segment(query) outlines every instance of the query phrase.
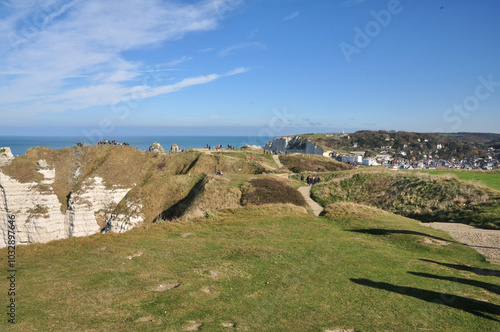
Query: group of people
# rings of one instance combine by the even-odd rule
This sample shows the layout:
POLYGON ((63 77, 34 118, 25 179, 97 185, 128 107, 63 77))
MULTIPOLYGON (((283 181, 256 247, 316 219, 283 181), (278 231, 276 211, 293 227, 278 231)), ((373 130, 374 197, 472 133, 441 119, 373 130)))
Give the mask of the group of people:
POLYGON ((218 176, 222 176, 223 174, 223 172, 222 171, 218 170, 215 175, 218 176))
POLYGON ((129 146, 129 143, 124 142, 122 143, 118 142, 115 140, 101 140, 103 141, 99 141, 98 145, 122 145, 129 146))
MULTIPOLYGON (((222 149, 222 144, 220 144, 214 147, 209 145, 208 143, 206 146, 208 150, 214 150, 219 151, 217 150, 222 149)), ((227 147, 228 149, 232 151, 234 150, 234 146, 228 144, 227 147)))
POLYGON ((319 176, 315 176, 311 177, 312 176, 307 176, 307 178, 304 177, 304 175, 301 175, 301 181, 304 182, 304 181, 309 185, 314 185, 320 183, 321 180, 319 176))
MULTIPOLYGON (((97 145, 117 145, 130 146, 128 145, 130 144, 125 142, 121 143, 115 140, 102 140, 98 142, 97 145)), ((77 142, 75 145, 78 147, 82 147, 86 144, 83 142, 77 142)), ((135 147, 138 148, 138 146, 135 147)), ((89 143, 88 145, 90 145, 89 143)))

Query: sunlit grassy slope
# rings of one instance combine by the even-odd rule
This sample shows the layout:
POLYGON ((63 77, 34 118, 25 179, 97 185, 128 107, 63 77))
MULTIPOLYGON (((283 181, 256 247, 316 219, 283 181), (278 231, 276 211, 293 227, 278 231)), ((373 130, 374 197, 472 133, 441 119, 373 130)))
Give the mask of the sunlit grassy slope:
POLYGON ((415 172, 424 172, 424 173, 436 175, 451 174, 462 180, 480 183, 491 188, 496 190, 500 190, 500 171, 477 171, 455 170, 424 170, 422 171, 412 171, 415 172))
MULTIPOLYGON (((422 226, 416 221, 379 210, 350 203, 337 203, 328 208, 324 217, 316 217, 293 205, 278 205, 251 207, 220 211, 211 219, 200 218, 184 224, 170 223, 145 225, 124 234, 106 234, 19 247, 17 261, 18 270, 17 323, 10 326, 5 317, 0 322, 0 329, 12 331, 105 331, 181 331, 196 327, 204 331, 321 331, 345 328, 360 331, 410 331, 421 330, 444 331, 495 331, 500 325, 500 267, 486 263, 474 250, 455 242, 443 232, 422 226)), ((0 253, 0 266, 6 266, 7 253, 4 248, 0 253)), ((0 289, 7 290, 7 278, 0 278, 0 289)), ((1 298, 6 304, 8 294, 5 290, 1 298)))
MULTIPOLYGON (((484 228, 500 229, 500 191, 472 182, 458 179, 457 176, 441 172, 439 176, 413 172, 397 172, 385 170, 381 168, 374 168, 343 172, 336 172, 322 175, 323 181, 312 189, 312 197, 323 206, 340 201, 357 202, 381 208, 385 210, 427 222, 439 221, 444 222, 461 222, 484 228)), ((483 174, 483 181, 489 181, 487 176, 496 179, 499 173, 483 174)))

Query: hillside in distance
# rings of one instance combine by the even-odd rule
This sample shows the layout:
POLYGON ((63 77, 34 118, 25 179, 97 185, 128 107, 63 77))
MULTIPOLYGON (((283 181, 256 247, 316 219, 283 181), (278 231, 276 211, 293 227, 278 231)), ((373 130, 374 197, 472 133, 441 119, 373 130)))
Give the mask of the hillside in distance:
POLYGON ((383 130, 375 131, 362 130, 353 133, 343 134, 306 134, 301 136, 305 137, 328 150, 332 150, 341 153, 345 153, 355 151, 363 151, 367 157, 383 153, 394 155, 402 153, 420 159, 430 156, 443 159, 454 158, 463 159, 476 157, 485 158, 490 155, 496 157, 500 152, 500 134, 488 133, 423 133, 399 131, 387 131, 383 130))

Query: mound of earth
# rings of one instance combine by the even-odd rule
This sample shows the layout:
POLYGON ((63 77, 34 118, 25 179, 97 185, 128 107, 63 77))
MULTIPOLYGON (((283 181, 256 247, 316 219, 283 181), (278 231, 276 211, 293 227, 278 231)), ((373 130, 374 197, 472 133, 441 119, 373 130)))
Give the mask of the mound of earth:
POLYGON ((275 178, 267 177, 265 178, 253 179, 244 184, 243 189, 242 205, 283 204, 291 204, 304 207, 308 205, 300 192, 285 182, 287 181, 275 178))
POLYGON ((323 206, 340 201, 353 202, 377 207, 381 209, 425 222, 461 222, 484 228, 500 229, 500 192, 486 188, 448 176, 436 176, 416 173, 368 172, 345 173, 343 178, 335 178, 314 187, 311 192, 314 199, 323 206))

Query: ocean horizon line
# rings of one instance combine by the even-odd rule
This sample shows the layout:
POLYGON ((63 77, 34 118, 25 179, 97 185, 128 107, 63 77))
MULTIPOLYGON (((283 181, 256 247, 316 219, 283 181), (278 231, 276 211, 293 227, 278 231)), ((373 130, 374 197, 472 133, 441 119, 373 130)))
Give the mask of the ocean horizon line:
POLYGON ((197 148, 214 147, 218 145, 224 147, 231 146, 238 148, 248 145, 253 145, 261 147, 274 138, 273 137, 241 136, 221 136, 197 135, 115 135, 91 141, 80 135, 68 136, 52 135, 54 136, 36 136, 0 136, 0 147, 9 147, 14 155, 21 156, 25 154, 30 148, 39 147, 46 147, 54 149, 61 149, 74 146, 78 143, 85 145, 95 145, 102 141, 114 141, 118 143, 126 143, 130 146, 144 151, 148 150, 151 145, 156 142, 160 144, 167 152, 170 148, 174 143, 184 150, 197 148))

